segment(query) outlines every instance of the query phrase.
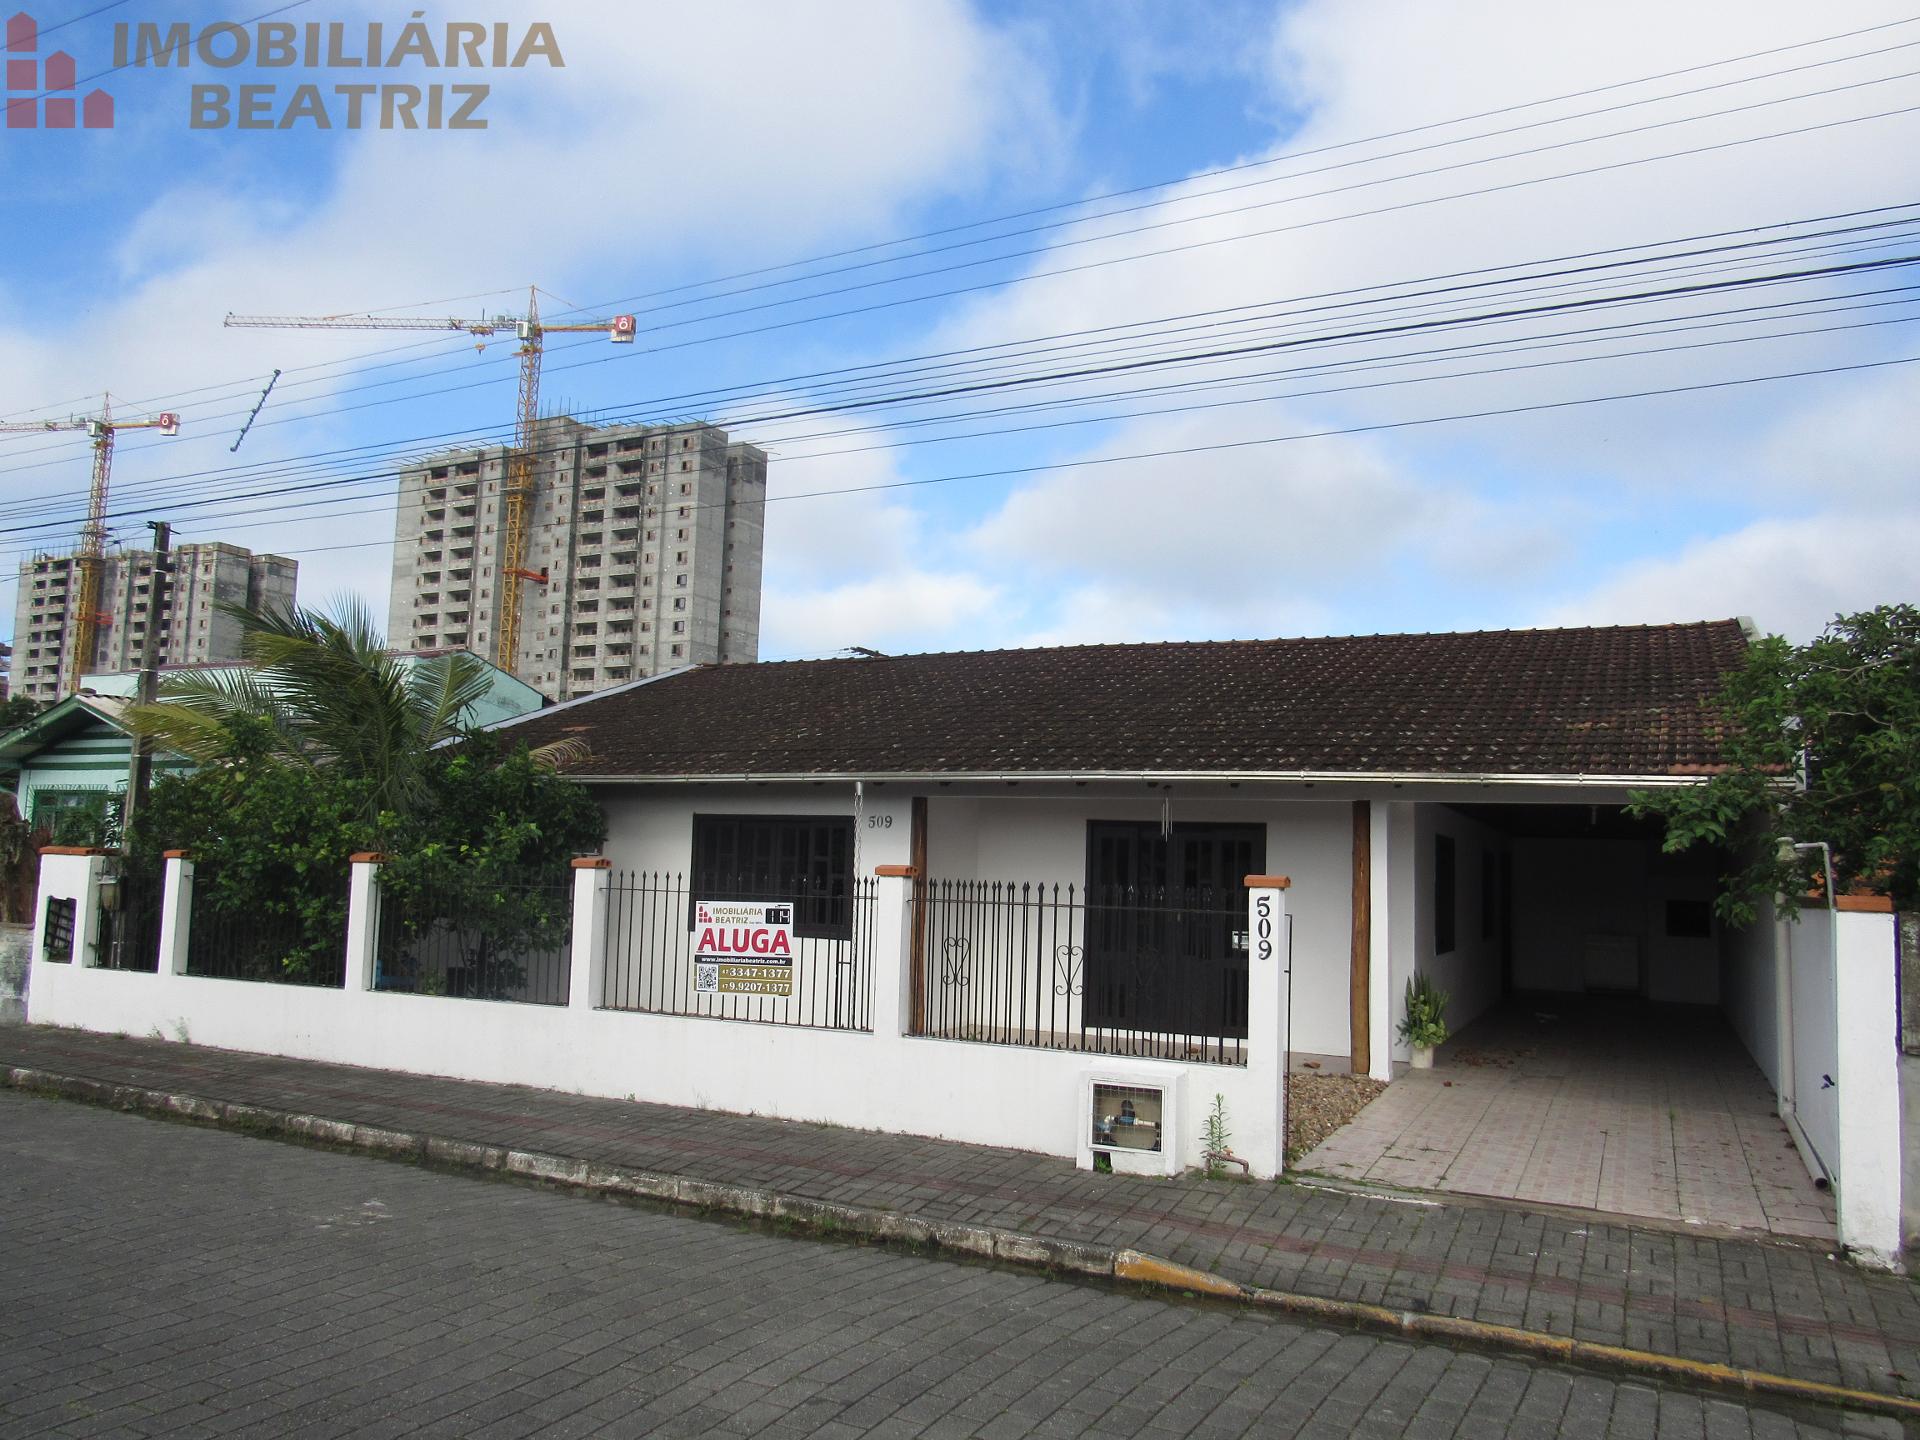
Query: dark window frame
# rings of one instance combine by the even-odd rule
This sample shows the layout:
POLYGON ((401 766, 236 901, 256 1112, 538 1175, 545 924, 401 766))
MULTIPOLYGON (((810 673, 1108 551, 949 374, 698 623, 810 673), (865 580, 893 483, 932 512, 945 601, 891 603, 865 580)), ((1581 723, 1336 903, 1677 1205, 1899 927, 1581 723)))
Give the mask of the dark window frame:
POLYGON ((42 939, 42 955, 45 960, 55 963, 72 963, 74 935, 76 927, 78 901, 71 897, 49 897, 46 903, 42 939))
POLYGON ((851 940, 855 827, 852 815, 696 813, 693 818, 688 917, 691 929, 695 904, 700 900, 745 899, 792 902, 794 908, 794 934, 800 939, 851 940))
POLYGON ((1457 848, 1453 836, 1437 833, 1434 837, 1434 885, 1433 889, 1434 939, 1434 954, 1441 955, 1452 953, 1457 948, 1457 848))
POLYGON ((1664 903, 1663 929, 1665 937, 1692 940, 1711 940, 1714 936, 1712 901, 1685 897, 1668 897, 1664 903))

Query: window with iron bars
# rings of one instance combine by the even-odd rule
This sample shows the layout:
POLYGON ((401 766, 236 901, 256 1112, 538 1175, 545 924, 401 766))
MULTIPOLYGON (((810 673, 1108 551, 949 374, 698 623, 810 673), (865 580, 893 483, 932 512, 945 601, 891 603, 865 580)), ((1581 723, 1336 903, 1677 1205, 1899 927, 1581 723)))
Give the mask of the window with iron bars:
POLYGON ((795 937, 845 940, 850 938, 854 830, 852 817, 716 815, 694 815, 690 905, 697 900, 742 899, 793 902, 795 937))

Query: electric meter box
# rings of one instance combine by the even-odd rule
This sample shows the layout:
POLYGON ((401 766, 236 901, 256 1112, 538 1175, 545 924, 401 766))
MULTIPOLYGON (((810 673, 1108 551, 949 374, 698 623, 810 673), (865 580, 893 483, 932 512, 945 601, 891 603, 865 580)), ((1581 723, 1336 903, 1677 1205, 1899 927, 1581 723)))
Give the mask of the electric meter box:
POLYGON ((1082 1170, 1099 1168, 1096 1158, 1104 1156, 1115 1173, 1169 1176, 1179 1172, 1181 1093, 1184 1076, 1178 1071, 1138 1071, 1100 1070, 1087 1073, 1081 1087, 1077 1163, 1082 1170))

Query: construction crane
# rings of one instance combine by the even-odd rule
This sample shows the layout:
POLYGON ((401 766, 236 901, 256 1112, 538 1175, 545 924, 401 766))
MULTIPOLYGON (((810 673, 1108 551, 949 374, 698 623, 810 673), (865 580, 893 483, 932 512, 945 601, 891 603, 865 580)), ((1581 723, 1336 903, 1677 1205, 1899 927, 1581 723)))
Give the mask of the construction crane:
POLYGON ((175 412, 162 412, 148 420, 113 419, 110 396, 104 396, 100 414, 26 423, 0 423, 0 433, 85 431, 93 443, 93 457, 88 512, 75 556, 78 580, 73 610, 74 636, 67 687, 68 693, 79 690, 82 676, 91 664, 98 630, 109 618, 100 608, 101 574, 106 542, 105 518, 115 436, 121 430, 157 429, 162 436, 177 436, 180 420, 175 412))
POLYGON ((606 333, 614 343, 633 343, 637 329, 633 314, 569 323, 546 323, 539 318, 537 291, 530 288, 526 313, 520 316, 503 315, 478 319, 344 315, 311 317, 227 315, 224 324, 233 328, 277 328, 337 330, 455 331, 484 338, 510 329, 519 339, 520 374, 514 450, 510 453, 502 491, 499 599, 492 660, 503 670, 514 672, 519 640, 522 582, 544 583, 544 573, 525 569, 534 486, 534 464, 544 335, 552 333, 606 333))

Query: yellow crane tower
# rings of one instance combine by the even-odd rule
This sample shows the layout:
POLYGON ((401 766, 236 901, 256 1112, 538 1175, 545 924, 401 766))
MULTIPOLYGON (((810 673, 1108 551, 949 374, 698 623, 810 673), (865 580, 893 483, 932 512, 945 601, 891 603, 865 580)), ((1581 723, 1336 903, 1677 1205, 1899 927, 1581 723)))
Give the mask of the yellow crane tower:
POLYGON ((92 441, 93 457, 88 512, 75 556, 78 579, 73 605, 74 637, 65 692, 78 691, 82 675, 92 663, 97 632, 106 615, 100 609, 100 580, 106 541, 105 517, 115 435, 120 430, 156 429, 166 437, 178 434, 179 418, 175 412, 163 412, 148 420, 113 419, 110 396, 105 396, 100 414, 37 422, 0 424, 0 433, 85 431, 92 441))
POLYGON ((512 329, 519 341, 520 374, 514 450, 510 453, 502 492, 499 584, 493 662, 508 672, 514 671, 519 637, 522 580, 540 581, 542 577, 525 569, 534 485, 534 459, 544 335, 551 333, 607 333, 614 343, 633 343, 636 327, 634 315, 618 315, 603 319, 554 324, 540 320, 536 290, 530 289, 525 316, 503 315, 478 319, 347 315, 309 317, 227 315, 227 327, 350 330, 453 331, 484 337, 512 329))

